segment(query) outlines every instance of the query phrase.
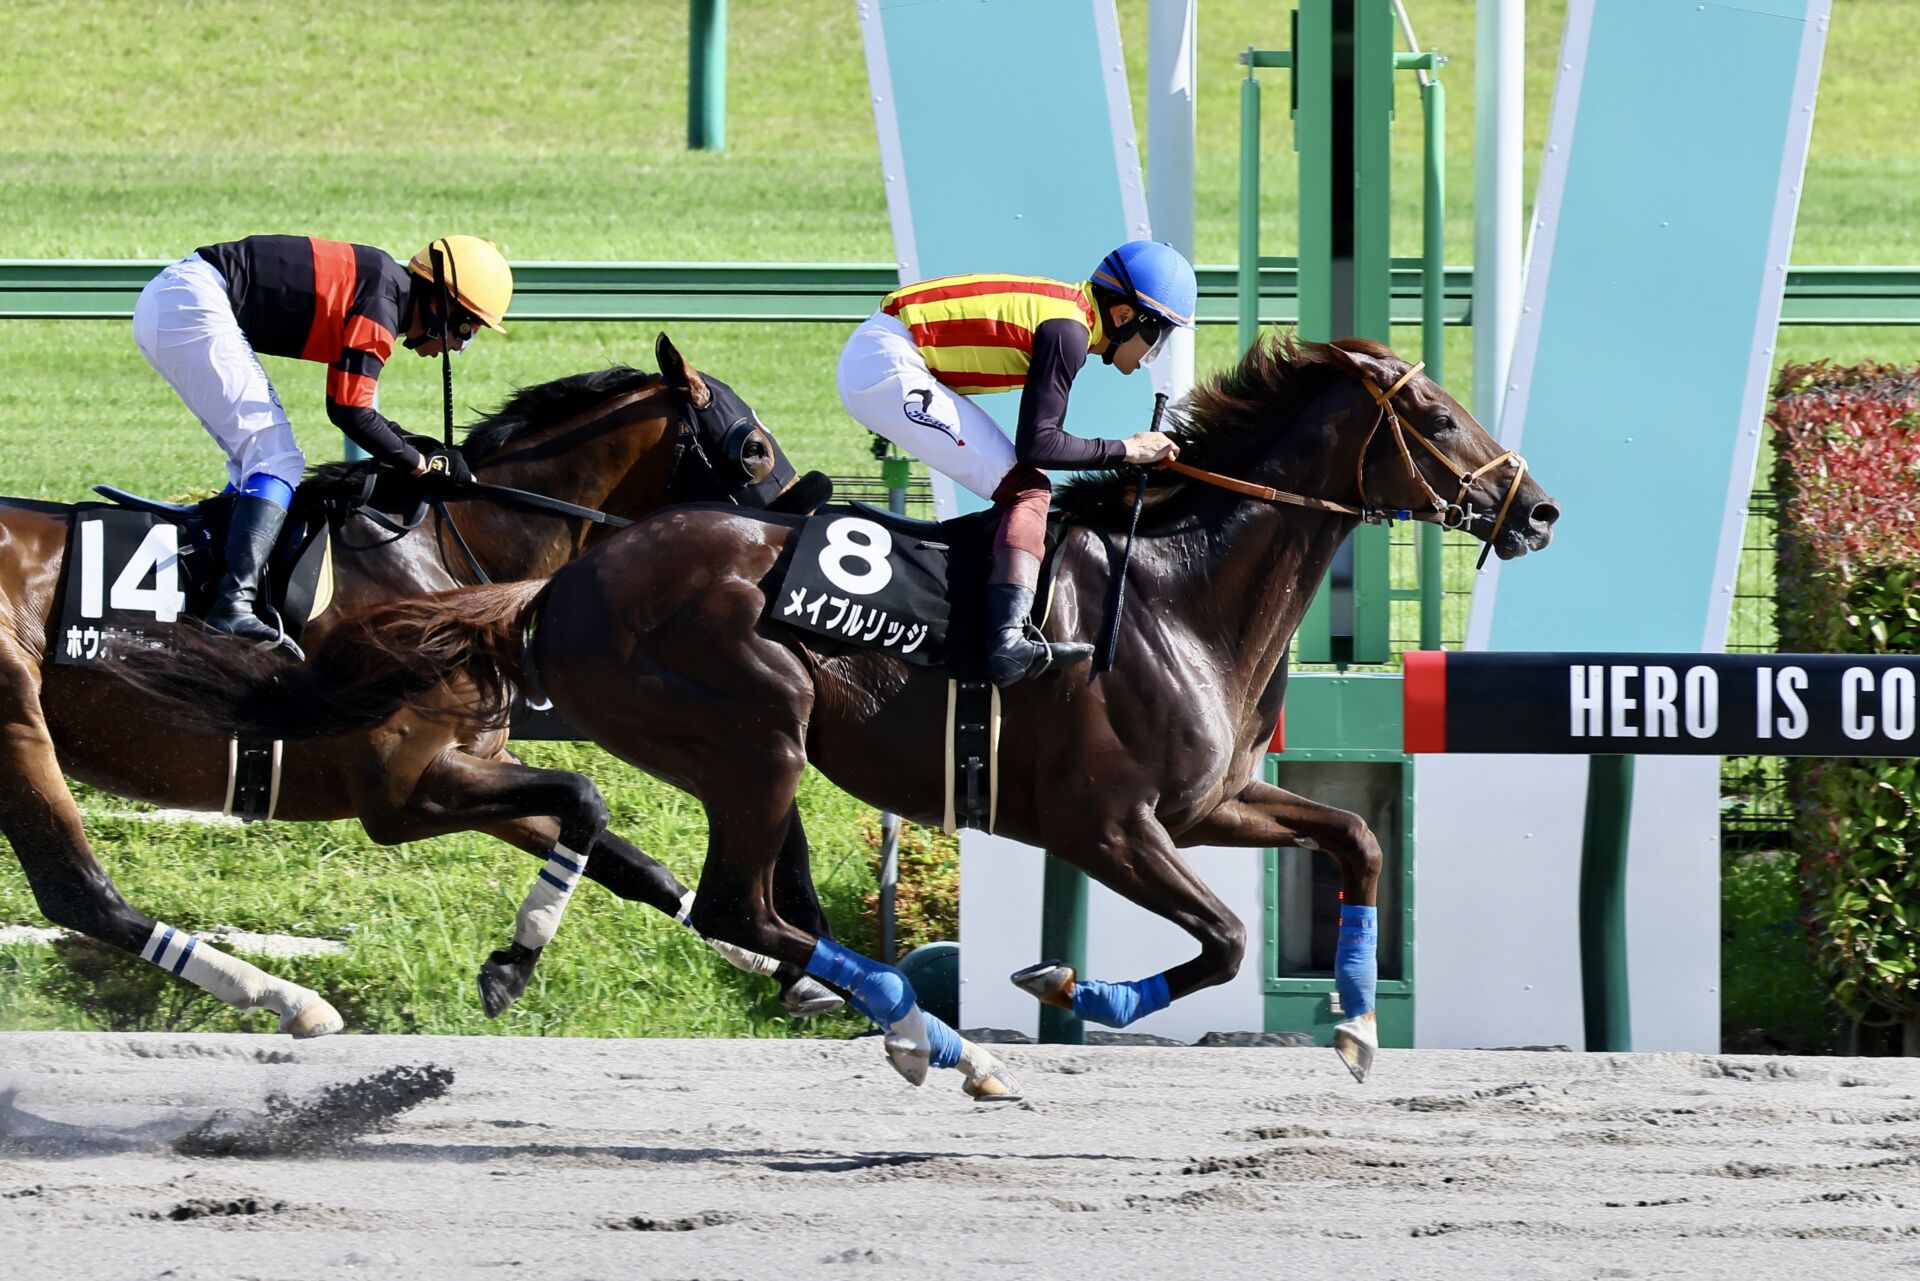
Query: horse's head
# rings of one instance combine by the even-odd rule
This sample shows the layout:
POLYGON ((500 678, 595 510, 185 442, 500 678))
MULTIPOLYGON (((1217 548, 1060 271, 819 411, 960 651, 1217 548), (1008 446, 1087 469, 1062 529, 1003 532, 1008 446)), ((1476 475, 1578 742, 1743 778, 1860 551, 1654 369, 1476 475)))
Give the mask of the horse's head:
POLYGON ((1352 376, 1364 397, 1357 416, 1372 425, 1360 452, 1355 476, 1363 506, 1439 518, 1442 524, 1470 533, 1505 561, 1543 548, 1549 543, 1560 506, 1533 480, 1519 454, 1503 449, 1463 406, 1416 366, 1407 364, 1382 345, 1361 340, 1345 340, 1326 348, 1333 364, 1352 376))
POLYGON ((656 340, 656 357, 660 373, 675 406, 675 462, 668 488, 668 501, 721 501, 759 508, 769 507, 796 480, 796 472, 753 408, 725 383, 690 366, 664 331, 656 340))

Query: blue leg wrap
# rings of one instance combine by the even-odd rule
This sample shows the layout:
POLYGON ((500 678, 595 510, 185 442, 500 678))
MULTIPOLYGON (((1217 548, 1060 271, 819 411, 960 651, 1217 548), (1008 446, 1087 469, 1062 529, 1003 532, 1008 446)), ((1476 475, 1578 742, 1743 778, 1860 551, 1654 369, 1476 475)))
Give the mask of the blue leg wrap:
POLYGON ((1170 1002, 1169 988, 1164 974, 1137 981, 1117 982, 1077 979, 1072 1000, 1075 1013, 1083 1019, 1117 1028, 1124 1027, 1141 1018, 1165 1008, 1170 1002))
MULTIPOLYGON (((839 987, 848 993, 857 1010, 882 1027, 886 1027, 904 1017, 917 1001, 910 984, 899 970, 868 959, 828 939, 820 938, 806 967, 808 974, 839 987)), ((956 1037, 955 1058, 959 1054, 956 1037)))
POLYGON ((1376 1003, 1377 963, 1377 907, 1343 904, 1334 964, 1336 989, 1340 997, 1343 1015, 1349 1019, 1374 1010, 1376 1003))
POLYGON ((936 1016, 922 1011, 931 1044, 931 1065, 936 1068, 951 1068, 957 1065, 962 1055, 962 1041, 956 1032, 936 1016))
POLYGON ((239 489, 240 493, 268 500, 283 510, 289 509, 294 490, 286 481, 269 473, 258 472, 247 476, 239 489))

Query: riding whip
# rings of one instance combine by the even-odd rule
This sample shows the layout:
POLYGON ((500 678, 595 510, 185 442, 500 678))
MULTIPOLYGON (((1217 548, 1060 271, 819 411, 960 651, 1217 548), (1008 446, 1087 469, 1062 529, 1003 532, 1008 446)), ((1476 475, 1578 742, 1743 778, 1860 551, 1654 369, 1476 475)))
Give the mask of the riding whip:
MULTIPOLYGON (((1099 669, 1103 672, 1111 671, 1117 648, 1118 636, 1125 598, 1126 583, 1133 543, 1144 504, 1148 470, 1145 466, 1135 468, 1135 493, 1127 540, 1124 545, 1116 589, 1114 610, 1099 669)), ((1157 392, 1149 432, 1158 431, 1169 395, 1157 392)))
MULTIPOLYGON (((431 250, 435 285, 438 292, 438 303, 441 310, 439 326, 442 345, 443 401, 443 442, 450 448, 453 444, 453 393, 450 346, 452 331, 453 296, 446 278, 445 263, 448 256, 441 247, 447 243, 443 239, 434 241, 431 250)), ((457 267, 454 280, 457 286, 457 267)))

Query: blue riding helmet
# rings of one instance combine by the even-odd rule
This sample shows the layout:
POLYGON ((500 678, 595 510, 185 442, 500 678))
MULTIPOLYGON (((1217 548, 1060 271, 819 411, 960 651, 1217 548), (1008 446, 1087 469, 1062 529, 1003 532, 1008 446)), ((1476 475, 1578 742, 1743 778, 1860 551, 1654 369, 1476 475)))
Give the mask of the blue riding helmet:
POLYGON ((1112 352, 1139 331, 1149 337, 1149 350, 1142 363, 1150 363, 1161 351, 1172 328, 1194 328, 1198 286, 1193 268, 1181 253, 1166 242, 1138 240, 1125 243, 1106 256, 1092 274, 1091 281, 1119 295, 1136 309, 1136 319, 1114 333, 1106 358, 1110 364, 1112 352))

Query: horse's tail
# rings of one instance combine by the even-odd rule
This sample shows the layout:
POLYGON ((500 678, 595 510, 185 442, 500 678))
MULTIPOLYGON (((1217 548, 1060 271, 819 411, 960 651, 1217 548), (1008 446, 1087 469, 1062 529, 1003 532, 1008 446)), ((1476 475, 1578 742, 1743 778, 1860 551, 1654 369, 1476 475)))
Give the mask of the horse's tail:
POLYGON ((521 650, 525 622, 545 588, 546 579, 462 589, 382 604, 350 616, 325 639, 305 666, 292 665, 282 653, 183 628, 178 630, 167 649, 138 648, 116 655, 115 671, 159 704, 160 718, 185 728, 224 735, 240 733, 280 739, 304 739, 342 733, 376 724, 460 675, 473 687, 452 705, 438 700, 430 714, 438 719, 503 723, 516 685, 524 683, 521 650))

